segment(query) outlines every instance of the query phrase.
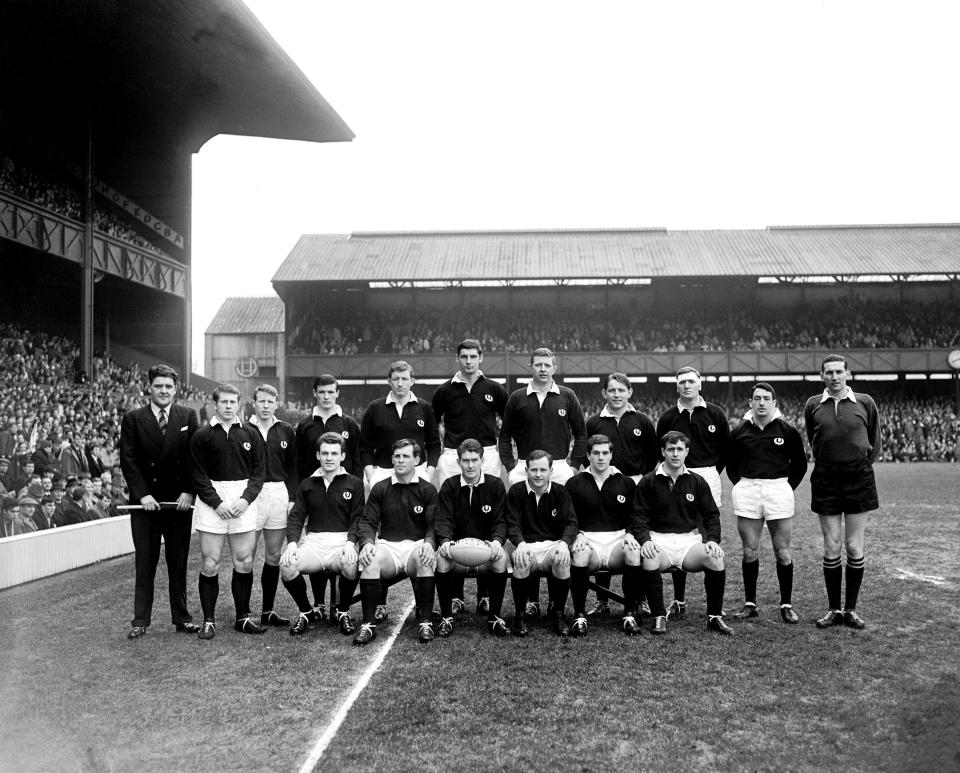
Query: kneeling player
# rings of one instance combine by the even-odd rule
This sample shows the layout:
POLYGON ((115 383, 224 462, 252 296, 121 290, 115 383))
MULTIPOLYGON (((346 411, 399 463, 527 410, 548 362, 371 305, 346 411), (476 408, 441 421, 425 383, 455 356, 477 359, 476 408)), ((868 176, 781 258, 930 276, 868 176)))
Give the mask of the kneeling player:
POLYGON ((404 574, 410 577, 414 592, 419 642, 431 642, 435 636, 431 621, 435 588, 435 569, 434 524, 437 506, 437 492, 433 485, 418 477, 417 469, 421 456, 420 445, 409 439, 403 438, 394 442, 392 448, 393 475, 372 486, 358 529, 360 550, 359 558, 361 599, 363 614, 363 622, 354 640, 355 645, 365 645, 376 637, 376 609, 381 597, 381 580, 404 574))
POLYGON ((685 434, 671 430, 661 438, 661 451, 665 460, 653 471, 644 476, 637 487, 631 532, 640 544, 644 570, 649 573, 646 592, 654 619, 651 631, 656 634, 666 633, 666 617, 660 572, 682 569, 687 572, 703 571, 707 603, 708 629, 730 636, 734 631, 723 621, 722 612, 725 581, 724 554, 719 544, 721 528, 719 514, 708 483, 700 476, 686 469, 685 460, 689 450, 689 442, 685 434))
POLYGON ((243 633, 262 634, 267 629, 250 618, 250 603, 253 581, 253 551, 256 539, 256 507, 252 506, 263 486, 265 473, 263 442, 257 430, 244 425, 238 415, 240 392, 234 385, 222 384, 214 391, 215 413, 209 424, 195 432, 190 444, 193 483, 197 496, 194 514, 194 525, 199 534, 202 563, 199 578, 199 593, 204 619, 198 638, 211 640, 215 634, 215 608, 219 590, 218 572, 224 539, 230 547, 234 568, 231 586, 236 610, 235 629, 243 633))
POLYGON ((643 594, 640 545, 626 529, 630 524, 636 486, 632 479, 611 465, 612 451, 611 441, 606 435, 596 434, 587 438, 588 469, 571 478, 566 485, 575 510, 580 531, 572 547, 571 590, 575 618, 570 631, 576 637, 587 633, 586 601, 590 574, 598 571, 623 572, 624 612, 621 626, 628 636, 640 633, 637 606, 643 594))
POLYGON ((483 474, 484 447, 475 439, 465 439, 457 448, 460 475, 446 479, 440 489, 435 531, 439 547, 437 553, 436 586, 441 612, 441 619, 437 633, 442 637, 449 636, 453 630, 453 606, 455 574, 464 575, 468 568, 458 563, 450 555, 450 549, 456 539, 474 538, 486 541, 491 549, 490 560, 477 569, 487 577, 489 597, 487 624, 489 632, 500 637, 509 634, 506 624, 500 615, 506 586, 508 558, 502 547, 506 540, 506 525, 504 509, 506 494, 501 478, 483 474))
POLYGON ((776 569, 780 594, 780 614, 784 623, 797 624, 799 617, 792 607, 793 566, 790 547, 794 510, 794 492, 806 473, 807 460, 799 432, 784 420, 778 408, 775 392, 770 384, 761 381, 753 387, 750 400, 751 408, 740 425, 732 432, 728 452, 727 474, 734 486, 732 492, 733 508, 743 546, 742 568, 745 598, 744 607, 733 616, 740 619, 758 617, 756 593, 759 570, 759 545, 764 522, 768 528, 776 560, 776 569))
POLYGON ((339 603, 331 610, 343 634, 353 634, 354 626, 349 614, 349 607, 358 583, 358 552, 356 547, 360 517, 364 508, 363 481, 345 471, 342 465, 346 454, 346 441, 340 433, 328 432, 318 437, 316 456, 320 466, 313 474, 302 482, 296 494, 294 506, 287 520, 287 547, 280 560, 280 569, 284 585, 296 602, 299 612, 298 620, 290 629, 291 635, 301 635, 308 632, 312 611, 303 574, 326 573, 339 574, 339 603), (297 542, 305 524, 308 532, 297 542))
POLYGON ((515 547, 512 558, 513 564, 512 589, 516 612, 511 632, 518 636, 526 636, 528 632, 525 609, 529 596, 532 573, 548 573, 548 586, 552 610, 554 631, 561 636, 568 636, 569 628, 564 611, 570 584, 570 549, 578 533, 577 518, 568 493, 564 486, 552 483, 550 478, 552 458, 545 450, 533 450, 526 457, 526 480, 513 485, 507 495, 507 536, 515 547))

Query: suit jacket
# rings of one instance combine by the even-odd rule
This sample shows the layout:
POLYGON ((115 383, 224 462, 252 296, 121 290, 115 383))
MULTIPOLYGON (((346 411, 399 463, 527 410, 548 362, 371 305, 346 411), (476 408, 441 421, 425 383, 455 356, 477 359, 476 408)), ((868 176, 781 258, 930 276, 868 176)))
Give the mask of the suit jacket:
POLYGON ((190 441, 198 427, 196 411, 173 404, 168 411, 168 423, 165 435, 161 431, 149 405, 126 413, 122 419, 119 446, 120 463, 129 491, 130 504, 138 504, 148 493, 158 501, 176 501, 181 493, 195 493, 190 475, 190 441))

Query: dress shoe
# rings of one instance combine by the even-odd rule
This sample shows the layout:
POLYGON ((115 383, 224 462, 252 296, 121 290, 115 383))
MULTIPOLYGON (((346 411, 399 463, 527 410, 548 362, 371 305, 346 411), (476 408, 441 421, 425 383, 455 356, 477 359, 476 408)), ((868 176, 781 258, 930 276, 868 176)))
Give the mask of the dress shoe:
POLYGON ((686 602, 674 600, 667 609, 666 614, 666 618, 674 620, 679 620, 685 618, 686 614, 686 602))
POLYGON ((464 610, 466 606, 464 600, 456 597, 451 600, 451 607, 453 616, 457 616, 464 610))
MULTIPOLYGON (((435 635, 433 628, 432 623, 428 621, 419 621, 418 636, 418 641, 421 643, 428 643, 434 641, 435 635)), ((451 625, 451 633, 452 631, 452 623, 451 625)))
POLYGON ((734 630, 719 616, 713 616, 708 619, 707 626, 708 630, 713 631, 722 635, 731 636, 734 634, 734 630))
POLYGON ((821 629, 843 624, 844 622, 844 616, 841 611, 831 609, 822 617, 816 621, 816 626, 821 629))
POLYGON ((627 636, 641 635, 641 629, 634 615, 627 615, 622 618, 622 629, 627 636))
POLYGON ((267 626, 255 623, 249 616, 236 620, 234 626, 236 631, 249 634, 262 634, 266 632, 267 626))
POLYGON ((609 615, 609 608, 607 602, 598 600, 586 613, 586 617, 590 618, 593 617, 603 617, 609 615))
POLYGON ((511 630, 512 635, 519 637, 526 637, 529 633, 526 621, 526 617, 525 613, 516 613, 513 619, 511 630))
POLYGON ((759 613, 755 604, 747 603, 737 612, 732 616, 736 619, 742 619, 757 618, 759 617, 759 613))
POLYGON ((127 634, 127 638, 132 640, 137 639, 145 635, 148 629, 144 626, 133 626, 127 634))
POLYGON ((504 620, 499 617, 494 617, 493 619, 487 621, 487 628, 489 633, 499 638, 503 638, 509 636, 509 630, 504 620))
POLYGON ((570 634, 570 627, 565 615, 561 612, 553 614, 553 628, 557 636, 564 637, 568 637, 570 634))
POLYGON ((389 616, 388 610, 386 605, 377 605, 375 612, 375 622, 379 624, 387 620, 389 616))
POLYGON ((200 630, 197 635, 200 640, 209 640, 214 638, 215 632, 215 623, 210 621, 204 621, 200 630))
POLYGON ((791 605, 780 605, 780 614, 783 622, 789 624, 797 624, 799 621, 799 617, 793 609, 791 605))
POLYGON ((653 618, 650 630, 652 635, 662 635, 667 633, 667 616, 657 616, 653 618))
POLYGON ((176 632, 194 634, 198 633, 201 628, 197 623, 190 622, 175 623, 175 628, 176 632))
POLYGON ((376 625, 371 623, 362 623, 353 641, 354 646, 364 646, 373 641, 376 637, 376 625))
POLYGON ((272 610, 262 613, 260 621, 261 625, 280 627, 290 626, 290 620, 279 615, 272 610))
POLYGON ((858 615, 856 611, 851 609, 843 611, 843 624, 848 627, 860 630, 865 628, 865 621, 858 615))
POLYGON ((290 627, 289 632, 291 636, 299 636, 308 632, 310 627, 309 617, 308 613, 300 613, 296 622, 290 627))
POLYGON ((336 610, 336 618, 339 629, 342 634, 347 635, 354 633, 355 629, 353 621, 348 612, 336 610))
POLYGON ((569 629, 569 633, 573 636, 578 637, 586 636, 588 631, 588 622, 586 617, 582 615, 578 615, 574 620, 569 629))

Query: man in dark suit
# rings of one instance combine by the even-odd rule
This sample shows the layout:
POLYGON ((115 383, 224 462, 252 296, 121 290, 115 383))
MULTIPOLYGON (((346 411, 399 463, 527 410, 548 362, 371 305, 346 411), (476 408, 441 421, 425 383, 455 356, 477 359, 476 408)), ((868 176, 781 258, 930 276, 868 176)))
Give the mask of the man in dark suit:
POLYGON ((178 632, 197 633, 200 627, 193 623, 186 602, 186 572, 192 525, 191 507, 194 501, 190 470, 189 443, 198 426, 196 411, 173 404, 178 385, 178 372, 168 365, 157 364, 148 371, 150 404, 129 412, 122 419, 119 449, 122 470, 129 489, 130 505, 142 505, 143 509, 131 511, 131 528, 135 550, 135 580, 134 615, 127 638, 135 639, 145 634, 150 623, 154 594, 154 581, 162 537, 165 542, 165 554, 169 578, 169 592, 172 620, 178 632), (175 502, 175 506, 161 508, 161 502, 175 502))

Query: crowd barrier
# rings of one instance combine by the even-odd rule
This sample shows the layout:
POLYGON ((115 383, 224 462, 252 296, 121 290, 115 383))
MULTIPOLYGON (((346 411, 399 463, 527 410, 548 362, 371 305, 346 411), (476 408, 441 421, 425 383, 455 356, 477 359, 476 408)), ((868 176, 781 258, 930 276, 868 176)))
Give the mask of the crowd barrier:
POLYGON ((6 588, 133 552, 134 548, 132 540, 129 514, 116 517, 9 537, 0 540, 0 589, 6 588))

